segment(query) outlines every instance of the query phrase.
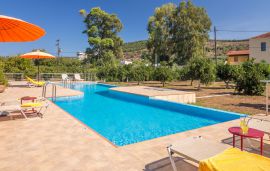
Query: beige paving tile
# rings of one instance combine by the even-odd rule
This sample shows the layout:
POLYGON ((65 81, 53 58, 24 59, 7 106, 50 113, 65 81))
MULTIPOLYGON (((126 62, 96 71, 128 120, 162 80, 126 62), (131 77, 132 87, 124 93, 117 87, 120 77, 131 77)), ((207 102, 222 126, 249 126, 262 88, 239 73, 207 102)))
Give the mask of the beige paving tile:
MULTIPOLYGON (((87 170, 92 171, 121 171, 154 170, 158 171, 171 170, 171 167, 167 157, 166 146, 174 142, 179 142, 182 138, 200 135, 211 140, 221 141, 225 139, 229 142, 231 137, 227 130, 231 126, 239 125, 239 121, 233 121, 189 131, 158 138, 117 148, 96 133, 79 122, 71 116, 55 105, 51 103, 48 110, 42 119, 38 117, 33 117, 27 120, 20 118, 14 120, 0 121, 0 170, 17 171, 25 170, 30 171, 46 171, 50 170, 73 171, 83 171, 87 170)), ((13 88, 8 88, 5 93, 0 94, 0 101, 11 100, 27 95, 33 96, 41 94, 41 88, 23 88, 15 87, 13 88)), ((82 93, 80 92, 58 87, 58 96, 76 95, 82 93)), ((194 166, 178 159, 177 166, 183 170, 198 170, 194 166)), ((266 146, 265 149, 270 151, 270 146, 266 146)))

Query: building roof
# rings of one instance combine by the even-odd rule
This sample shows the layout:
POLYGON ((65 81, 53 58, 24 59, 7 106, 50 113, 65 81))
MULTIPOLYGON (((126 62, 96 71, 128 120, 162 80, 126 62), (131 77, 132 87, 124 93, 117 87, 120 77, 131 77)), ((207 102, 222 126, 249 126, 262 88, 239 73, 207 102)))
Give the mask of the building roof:
POLYGON ((226 54, 229 56, 243 55, 249 55, 249 50, 239 50, 237 51, 230 51, 226 54))
POLYGON ((263 34, 250 38, 252 39, 265 38, 270 38, 270 32, 263 34))

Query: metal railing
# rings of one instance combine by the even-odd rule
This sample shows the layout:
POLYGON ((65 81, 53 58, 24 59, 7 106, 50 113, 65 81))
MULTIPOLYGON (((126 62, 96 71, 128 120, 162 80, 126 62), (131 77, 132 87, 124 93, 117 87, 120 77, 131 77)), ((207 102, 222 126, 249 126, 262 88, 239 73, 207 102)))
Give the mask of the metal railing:
MULTIPOLYGON (((63 73, 40 73, 40 80, 47 81, 61 81, 62 79, 62 75, 63 73)), ((9 80, 21 81, 25 79, 25 74, 23 73, 5 73, 6 78, 9 80)), ((98 80, 96 74, 97 73, 77 73, 80 74, 81 78, 85 80, 86 81, 96 81, 98 80)), ((67 74, 72 81, 74 78, 74 73, 64 73, 67 74)), ((37 75, 33 77, 37 79, 37 75)))
POLYGON ((24 73, 4 73, 6 78, 9 80, 20 81, 22 81, 24 78, 24 73))
POLYGON ((51 95, 52 102, 55 102, 56 101, 57 93, 57 87, 56 89, 57 85, 54 83, 50 82, 50 83, 45 83, 47 84, 43 85, 42 90, 42 97, 45 98, 47 97, 47 86, 50 84, 52 85, 52 97, 51 95))

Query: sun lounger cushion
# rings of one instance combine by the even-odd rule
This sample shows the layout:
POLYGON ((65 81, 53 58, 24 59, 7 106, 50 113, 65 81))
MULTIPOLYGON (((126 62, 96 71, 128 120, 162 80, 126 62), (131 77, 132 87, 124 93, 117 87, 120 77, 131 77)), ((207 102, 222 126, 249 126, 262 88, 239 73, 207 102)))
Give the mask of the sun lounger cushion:
POLYGON ((29 82, 35 85, 40 86, 46 85, 44 84, 46 83, 42 81, 38 81, 40 82, 34 80, 29 77, 26 77, 29 82))
POLYGON ((199 171, 269 171, 270 169, 270 158, 268 158, 255 154, 239 150, 240 149, 234 148, 230 148, 217 155, 205 160, 200 161, 199 166, 199 171))
POLYGON ((40 107, 44 104, 40 103, 25 103, 20 106, 22 107, 40 107))

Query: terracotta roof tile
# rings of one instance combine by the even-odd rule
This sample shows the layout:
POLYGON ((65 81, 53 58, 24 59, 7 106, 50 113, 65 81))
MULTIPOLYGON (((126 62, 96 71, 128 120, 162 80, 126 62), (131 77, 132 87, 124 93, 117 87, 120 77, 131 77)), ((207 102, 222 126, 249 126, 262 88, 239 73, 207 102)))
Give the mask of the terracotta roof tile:
POLYGON ((237 51, 230 51, 226 54, 229 56, 242 55, 249 55, 249 50, 239 50, 237 51))
POLYGON ((270 32, 267 33, 263 34, 250 38, 252 39, 263 38, 270 38, 270 32))

